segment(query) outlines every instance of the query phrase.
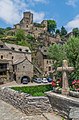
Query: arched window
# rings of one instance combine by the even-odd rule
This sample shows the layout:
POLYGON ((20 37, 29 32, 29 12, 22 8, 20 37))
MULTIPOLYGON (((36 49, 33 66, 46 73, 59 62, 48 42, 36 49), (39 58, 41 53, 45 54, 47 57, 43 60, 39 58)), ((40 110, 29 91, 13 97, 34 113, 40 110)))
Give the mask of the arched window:
POLYGON ((21 47, 20 49, 19 47, 19 51, 22 51, 21 47))
POLYGON ((27 48, 25 51, 28 52, 27 48))
POLYGON ((12 56, 12 60, 14 57, 15 56, 12 56))
POLYGON ((10 48, 13 50, 15 50, 15 48, 13 47, 10 48))
POLYGON ((3 55, 1 55, 1 59, 3 59, 3 55))
POLYGON ((28 25, 25 26, 28 28, 28 25))

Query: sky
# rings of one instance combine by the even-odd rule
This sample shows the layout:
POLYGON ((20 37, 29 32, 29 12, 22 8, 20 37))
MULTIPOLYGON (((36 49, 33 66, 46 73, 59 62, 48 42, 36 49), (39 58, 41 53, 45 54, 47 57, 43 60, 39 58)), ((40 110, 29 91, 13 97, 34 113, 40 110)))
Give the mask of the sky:
POLYGON ((23 16, 23 12, 27 11, 31 11, 34 15, 34 22, 39 22, 39 24, 42 20, 46 19, 44 20, 50 20, 48 19, 55 20, 57 23, 57 28, 59 28, 60 30, 61 26, 67 27, 65 28, 69 31, 70 31, 74 28, 78 27, 79 29, 79 7, 78 9, 79 4, 79 0, 0 0, 0 27, 6 28, 7 27, 13 27, 13 25, 19 23, 19 22, 22 18, 23 16))

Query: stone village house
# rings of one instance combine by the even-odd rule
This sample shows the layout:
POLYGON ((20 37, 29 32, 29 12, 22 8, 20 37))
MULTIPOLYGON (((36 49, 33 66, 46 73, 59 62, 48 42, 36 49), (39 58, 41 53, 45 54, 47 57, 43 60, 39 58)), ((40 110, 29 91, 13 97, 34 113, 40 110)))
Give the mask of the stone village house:
POLYGON ((0 43, 0 82, 6 83, 5 82, 16 80, 15 81, 18 83, 22 83, 23 78, 26 77, 29 81, 31 78, 32 76, 33 78, 33 66, 31 62, 31 52, 29 48, 24 46, 21 46, 13 44, 3 43, 1 40, 0 43))
POLYGON ((38 65, 38 68, 42 71, 42 75, 45 76, 47 76, 51 74, 51 72, 52 74, 54 69, 53 68, 53 63, 52 58, 51 60, 48 56, 48 47, 43 47, 45 46, 42 47, 37 50, 35 58, 36 58, 35 61, 37 67, 38 65))

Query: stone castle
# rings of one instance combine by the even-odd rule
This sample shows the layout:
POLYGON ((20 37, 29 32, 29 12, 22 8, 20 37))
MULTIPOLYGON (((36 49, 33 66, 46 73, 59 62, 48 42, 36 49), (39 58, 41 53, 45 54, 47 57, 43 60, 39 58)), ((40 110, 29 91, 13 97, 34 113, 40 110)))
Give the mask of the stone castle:
POLYGON ((30 12, 24 12, 23 15, 23 19, 19 22, 21 23, 19 23, 15 25, 14 24, 14 29, 23 29, 26 33, 27 34, 31 34, 35 37, 37 38, 40 34, 41 33, 43 33, 47 31, 47 20, 44 20, 40 23, 42 24, 37 23, 33 23, 33 14, 30 12))
POLYGON ((45 46, 49 46, 50 44, 59 43, 61 44, 61 39, 59 35, 57 35, 54 37, 53 37, 48 33, 47 28, 47 20, 44 20, 40 23, 34 23, 33 20, 33 14, 30 12, 24 12, 23 14, 23 18, 22 19, 18 24, 14 25, 14 30, 21 29, 23 29, 24 30, 26 34, 30 34, 31 35, 39 41, 41 41, 45 46))

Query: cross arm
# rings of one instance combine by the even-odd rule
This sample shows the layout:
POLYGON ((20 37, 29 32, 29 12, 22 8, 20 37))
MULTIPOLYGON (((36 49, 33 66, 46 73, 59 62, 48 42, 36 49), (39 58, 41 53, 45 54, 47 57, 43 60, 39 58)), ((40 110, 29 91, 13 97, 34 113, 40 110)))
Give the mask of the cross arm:
POLYGON ((57 71, 63 72, 61 71, 68 71, 69 72, 74 71, 74 67, 59 67, 58 66, 57 71))

